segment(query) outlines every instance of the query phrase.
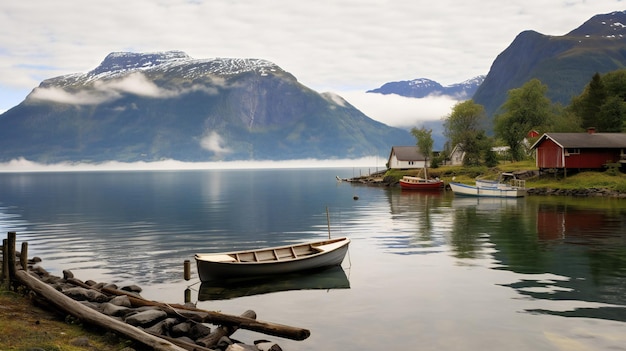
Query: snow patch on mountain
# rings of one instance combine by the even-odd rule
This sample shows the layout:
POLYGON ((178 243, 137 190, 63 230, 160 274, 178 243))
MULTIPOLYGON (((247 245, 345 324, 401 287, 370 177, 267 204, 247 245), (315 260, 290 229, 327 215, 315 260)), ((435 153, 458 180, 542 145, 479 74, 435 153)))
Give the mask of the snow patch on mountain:
POLYGON ((622 39, 626 37, 626 17, 626 11, 616 11, 611 13, 596 15, 579 27, 567 34, 569 36, 574 36, 583 37, 587 39, 592 38, 622 39))
POLYGON ((117 79, 127 76, 132 73, 141 72, 148 76, 158 76, 166 74, 174 74, 181 78, 191 80, 198 78, 210 76, 220 77, 250 72, 255 72, 262 76, 266 76, 272 73, 284 72, 281 68, 269 61, 261 59, 243 58, 229 58, 195 59, 181 51, 169 51, 165 52, 145 53, 119 52, 114 52, 108 55, 98 67, 86 73, 75 73, 49 79, 41 83, 40 87, 67 87, 91 84, 98 81, 117 79))

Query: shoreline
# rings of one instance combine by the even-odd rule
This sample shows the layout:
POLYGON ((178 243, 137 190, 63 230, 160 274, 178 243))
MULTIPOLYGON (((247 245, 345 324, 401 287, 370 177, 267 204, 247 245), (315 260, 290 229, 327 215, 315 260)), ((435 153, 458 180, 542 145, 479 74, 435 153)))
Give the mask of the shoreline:
POLYGON ((530 196, 560 196, 583 197, 600 197, 615 198, 626 199, 626 193, 624 193, 604 188, 595 188, 573 189, 563 189, 541 188, 528 188, 526 193, 530 196))

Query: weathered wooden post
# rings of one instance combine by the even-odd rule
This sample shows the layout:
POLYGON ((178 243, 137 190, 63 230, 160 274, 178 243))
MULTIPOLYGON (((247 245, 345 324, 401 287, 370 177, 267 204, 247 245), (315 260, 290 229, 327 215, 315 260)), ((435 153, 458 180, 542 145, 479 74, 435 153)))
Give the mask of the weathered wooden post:
POLYGON ((16 266, 15 264, 16 260, 15 246, 16 244, 16 232, 8 232, 7 237, 7 253, 8 271, 8 275, 9 285, 16 280, 16 276, 15 278, 16 266))
POLYGON ((190 260, 185 260, 184 263, 184 279, 188 281, 191 279, 190 266, 190 260))
POLYGON ((7 279, 8 281, 8 258, 7 249, 8 241, 5 237, 5 239, 3 239, 2 252, 2 258, 3 256, 2 265, 2 269, 0 277, 1 278, 0 282, 5 283, 7 279))
POLYGON ((24 270, 28 270, 28 243, 26 242, 22 242, 20 254, 20 260, 21 268, 24 270))

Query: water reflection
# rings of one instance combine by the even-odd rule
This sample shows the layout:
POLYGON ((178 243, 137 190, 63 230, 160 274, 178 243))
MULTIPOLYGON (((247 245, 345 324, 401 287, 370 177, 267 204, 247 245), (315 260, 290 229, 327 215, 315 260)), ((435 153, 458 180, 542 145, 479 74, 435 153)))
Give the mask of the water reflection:
POLYGON ((550 281, 525 279, 505 285, 517 290, 522 295, 538 299, 557 301, 579 301, 578 305, 566 311, 543 309, 528 309, 529 312, 574 317, 600 318, 624 321, 624 307, 626 303, 626 229, 625 225, 626 211, 622 209, 608 208, 604 210, 586 208, 591 201, 567 199, 554 203, 543 202, 539 199, 530 198, 527 203, 535 216, 527 221, 518 221, 513 235, 505 230, 503 225, 492 237, 500 251, 495 255, 502 265, 500 268, 522 273, 542 274, 547 272, 568 278, 550 281), (597 307, 587 307, 591 304, 597 304, 597 307))
POLYGON ((562 301, 578 301, 578 305, 570 306, 568 310, 526 309, 527 312, 564 316, 596 318, 624 321, 626 301, 626 205, 618 200, 554 198, 537 198, 515 199, 451 197, 446 193, 395 192, 389 191, 388 196, 392 219, 402 224, 394 223, 393 236, 378 237, 390 252, 404 254, 426 254, 448 250, 463 265, 480 260, 490 262, 490 268, 510 271, 520 274, 522 278, 509 284, 499 284, 516 290, 518 294, 537 300, 562 301), (441 250, 423 250, 428 247, 441 250), (545 279, 547 273, 554 277, 545 279))
MULTIPOLYGON (((451 197, 443 191, 409 191, 398 189, 388 189, 383 192, 387 205, 381 204, 382 208, 389 208, 389 212, 383 215, 389 218, 388 227, 380 228, 377 232, 382 243, 390 253, 405 255, 416 255, 444 252, 447 243, 446 234, 448 228, 450 211, 449 206, 451 197)), ((382 213, 379 218, 383 217, 382 213)))
POLYGON ((259 277, 244 279, 220 280, 203 282, 198 292, 198 301, 204 301, 230 299, 246 296, 298 290, 320 290, 343 289, 350 289, 350 284, 348 278, 344 270, 341 266, 337 266, 312 272, 298 273, 294 273, 278 276, 259 277))
MULTIPOLYGON (((402 316, 407 306, 418 309, 421 294, 432 293, 434 303, 449 290, 464 289, 470 284, 478 295, 485 294, 485 300, 502 293, 500 311, 518 310, 516 304, 521 296, 529 304, 520 309, 536 316, 583 317, 622 321, 626 304, 626 202, 617 200, 531 197, 520 199, 459 198, 448 192, 408 192, 397 189, 361 186, 335 182, 336 170, 249 170, 241 171, 137 172, 43 174, 0 174, 0 231, 18 231, 18 240, 30 242, 30 251, 44 259, 44 267, 54 273, 66 269, 85 272, 89 279, 114 282, 131 282, 145 286, 182 284, 182 263, 198 251, 226 251, 288 244, 328 236, 325 208, 330 209, 332 235, 351 237, 357 278, 338 294, 346 299, 337 309, 353 304, 358 314, 374 301, 392 296, 402 316)), ((449 297, 450 311, 439 318, 447 323, 461 314, 479 314, 490 307, 490 302, 474 307, 461 296, 449 297)), ((412 314, 399 321, 386 315, 392 324, 407 323, 417 318, 412 314)), ((385 314, 387 306, 373 313, 385 314)))

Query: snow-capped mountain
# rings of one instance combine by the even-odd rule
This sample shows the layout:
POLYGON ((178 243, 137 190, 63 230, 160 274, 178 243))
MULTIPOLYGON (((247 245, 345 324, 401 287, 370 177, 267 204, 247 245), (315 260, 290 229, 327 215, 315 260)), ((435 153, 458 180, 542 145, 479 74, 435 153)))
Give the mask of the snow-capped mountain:
POLYGON ((88 72, 71 74, 45 80, 19 105, 0 115, 0 162, 21 158, 47 163, 56 162, 151 161, 167 159, 186 161, 327 159, 345 159, 377 155, 385 157, 393 144, 415 143, 409 131, 390 127, 369 118, 340 97, 332 94, 320 94, 300 84, 294 76, 269 61, 257 59, 233 59, 229 58, 195 59, 178 50, 160 53, 110 53, 98 67, 88 72))
POLYGON ((94 81, 116 79, 135 72, 140 72, 147 75, 177 75, 181 78, 191 80, 212 75, 234 75, 249 72, 256 72, 263 75, 273 72, 279 72, 286 73, 277 65, 267 60, 244 58, 229 58, 195 59, 180 51, 169 51, 165 52, 145 53, 115 52, 109 54, 98 67, 86 73, 70 74, 42 81, 42 86, 55 85, 67 86, 77 84, 87 84, 94 81))
POLYGON ((462 100, 470 98, 484 80, 485 76, 478 76, 460 83, 444 86, 437 82, 426 78, 422 78, 406 81, 390 82, 383 85, 379 88, 367 91, 367 93, 394 94, 407 97, 418 98, 423 98, 429 96, 448 96, 458 100, 462 100))

